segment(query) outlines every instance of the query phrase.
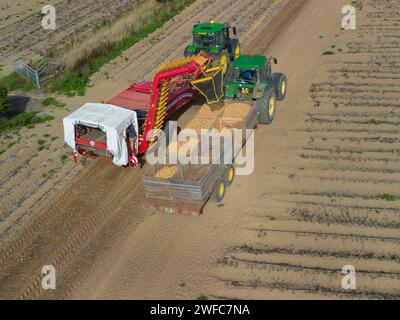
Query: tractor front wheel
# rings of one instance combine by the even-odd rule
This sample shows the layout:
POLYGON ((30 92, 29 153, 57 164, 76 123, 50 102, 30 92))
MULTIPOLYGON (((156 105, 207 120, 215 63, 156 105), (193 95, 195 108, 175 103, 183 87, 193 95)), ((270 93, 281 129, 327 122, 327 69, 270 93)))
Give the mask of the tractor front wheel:
POLYGON ((274 120, 276 112, 276 98, 274 90, 271 88, 265 96, 261 98, 256 101, 256 106, 258 113, 259 123, 264 124, 270 124, 274 120))
POLYGON ((272 81, 275 91, 277 101, 278 100, 282 100, 286 97, 287 89, 287 79, 285 75, 281 73, 273 73, 272 76, 272 81))
POLYGON ((220 66, 221 64, 223 68, 222 70, 224 76, 225 75, 228 69, 228 60, 227 56, 225 52, 223 52, 220 57, 219 64, 220 62, 220 66))

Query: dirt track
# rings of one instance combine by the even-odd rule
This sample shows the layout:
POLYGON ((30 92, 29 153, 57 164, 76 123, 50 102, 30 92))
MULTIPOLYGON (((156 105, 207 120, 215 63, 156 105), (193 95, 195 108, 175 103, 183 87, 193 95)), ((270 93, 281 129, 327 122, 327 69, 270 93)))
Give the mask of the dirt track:
MULTIPOLYGON (((340 31, 340 10, 345 1, 335 1, 322 5, 320 1, 308 0, 297 15, 288 13, 288 23, 273 40, 266 29, 263 33, 273 41, 267 53, 279 57, 278 69, 288 74, 290 89, 289 99, 279 105, 278 117, 272 126, 259 128, 256 133, 256 171, 252 176, 238 177, 233 188, 229 190, 223 208, 210 203, 201 219, 154 214, 137 209, 141 186, 131 182, 139 180, 140 172, 122 170, 99 163, 84 169, 21 231, 1 246, 0 296, 6 298, 195 298, 202 294, 215 298, 335 298, 343 296, 361 298, 398 298, 399 260, 398 201, 388 202, 378 198, 379 194, 396 193, 400 181, 398 159, 398 113, 396 109, 398 79, 395 75, 397 54, 391 42, 399 30, 388 21, 382 26, 381 6, 396 5, 395 1, 366 1, 359 18, 359 26, 356 32, 340 31), (57 291, 45 292, 40 289, 40 266, 53 263, 58 273, 57 291), (342 265, 352 264, 359 270, 357 291, 344 291, 340 289, 342 265), (321 56, 332 44, 344 51, 333 56, 321 56), (375 73, 371 77, 371 60, 376 65, 375 73), (383 29, 386 36, 378 39, 383 29)), ((133 76, 136 80, 152 70, 149 64, 137 75, 132 63, 104 68, 114 78, 113 85, 104 80, 101 72, 95 79, 95 87, 88 95, 106 94, 133 76)), ((269 12, 260 10, 260 2, 252 6, 240 1, 246 11, 232 5, 223 18, 236 18, 239 23, 251 12, 260 14, 246 29, 263 25, 269 12)), ((132 49, 139 56, 135 63, 144 64, 145 54, 155 60, 162 59, 159 46, 147 47, 145 42, 132 49)), ((178 50, 166 36, 160 43, 171 57, 178 56, 186 41, 182 38, 178 50)), ((266 49, 257 36, 253 43, 245 43, 251 51, 266 49)), ((189 26, 192 20, 206 18, 207 5, 202 13, 194 15, 185 23, 189 26)), ((198 8, 189 8, 188 12, 198 12, 198 8)), ((194 5, 206 5, 200 1, 194 5)))

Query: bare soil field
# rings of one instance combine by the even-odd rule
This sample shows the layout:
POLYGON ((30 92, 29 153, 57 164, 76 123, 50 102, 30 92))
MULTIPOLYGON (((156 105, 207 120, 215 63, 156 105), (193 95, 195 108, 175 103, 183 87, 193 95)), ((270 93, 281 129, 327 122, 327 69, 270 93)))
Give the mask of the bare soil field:
MULTIPOLYGON (((160 62, 179 57, 190 37, 189 30, 194 21, 212 18, 228 19, 242 31, 239 35, 247 51, 277 56, 280 64, 274 68, 288 75, 290 91, 287 100, 278 104, 278 115, 271 127, 259 126, 256 132, 255 172, 250 176, 237 177, 236 182, 228 192, 223 205, 208 204, 202 217, 195 219, 188 217, 154 213, 140 209, 141 187, 139 170, 129 171, 98 162, 81 169, 68 161, 59 168, 59 156, 64 151, 51 143, 48 150, 33 158, 25 154, 37 150, 12 146, 2 156, 2 200, 12 199, 2 214, 0 256, 0 298, 80 298, 193 299, 203 294, 213 299, 335 298, 398 298, 400 234, 398 227, 400 169, 399 165, 398 58, 398 24, 399 4, 394 0, 378 1, 366 0, 358 14, 357 31, 340 30, 341 10, 346 0, 328 1, 306 0, 293 11, 294 1, 227 1, 198 1, 161 29, 126 52, 128 62, 122 57, 104 67, 93 79, 93 85, 85 98, 65 99, 69 108, 75 108, 83 102, 104 100, 131 81, 149 77, 160 62), (41 266, 52 263, 57 269, 57 290, 44 292, 41 288, 41 266), (348 291, 341 289, 342 267, 351 264, 357 269, 357 290, 348 291), (44 164, 54 167, 55 178, 40 186, 40 170, 44 164), (278 12, 284 13, 286 24, 273 25, 278 12), (45 189, 52 194, 42 196, 42 206, 32 207, 45 189), (29 192, 25 200, 15 207, 15 202, 29 192), (334 51, 334 55, 321 55, 326 50, 334 51), (54 151, 54 159, 47 158, 54 151)), ((23 137, 52 130, 51 135, 62 137, 59 125, 43 126, 22 133, 23 137)), ((196 108, 190 108, 179 121, 189 121, 196 114, 196 108)), ((67 110, 54 110, 55 119, 61 119, 67 110)), ((35 136, 26 140, 35 145, 35 136)))
POLYGON ((106 21, 112 20, 118 15, 123 13, 137 3, 137 0, 116 0, 112 1, 104 0, 88 0, 84 1, 72 0, 42 1, 38 0, 20 1, 12 1, 6 0, 3 5, 3 0, 0 6, 0 62, 4 64, 8 63, 7 59, 11 55, 18 55, 29 60, 44 56, 51 50, 61 48, 70 43, 75 39, 89 33, 106 21), (44 30, 41 23, 42 19, 42 7, 46 4, 50 4, 56 7, 57 21, 57 30, 44 30))
MULTIPOLYGON (((363 1, 363 10, 358 12, 357 31, 341 31, 333 12, 340 13, 338 0, 324 6, 323 12, 311 1, 304 8, 300 17, 267 51, 280 59, 289 76, 291 90, 284 114, 280 113, 278 121, 270 128, 265 129, 265 142, 260 137, 264 129, 259 130, 256 143, 261 149, 256 155, 256 173, 243 179, 242 193, 253 195, 242 219, 241 239, 235 239, 219 259, 214 274, 216 282, 212 296, 222 298, 351 298, 398 299, 400 234, 398 228, 400 168, 399 163, 399 122, 398 31, 399 4, 394 1, 363 1), (341 288, 341 268, 346 265, 353 265, 357 271, 357 290, 346 291, 341 288), (301 35, 300 39, 307 44, 308 50, 295 38, 294 34, 301 35), (320 56, 328 49, 336 53, 331 56, 320 56), (311 14, 320 17, 320 21, 311 21, 311 14), (269 163, 270 167, 264 168, 257 163, 269 163), (307 32, 306 21, 310 21, 311 29, 307 32), (295 55, 288 55, 287 51, 295 51, 295 55), (337 29, 328 28, 336 23, 337 29), (310 56, 303 55, 308 51, 310 56)), ((234 209, 226 199, 228 208, 234 209)))
MULTIPOLYGON (((37 13, 41 12, 41 7, 50 1, 37 0, 26 1, 24 0, 2 0, 0 6, 0 25, 5 26, 13 23, 26 17, 31 15, 33 12, 37 13)), ((60 0, 51 1, 53 5, 59 4, 60 0)))

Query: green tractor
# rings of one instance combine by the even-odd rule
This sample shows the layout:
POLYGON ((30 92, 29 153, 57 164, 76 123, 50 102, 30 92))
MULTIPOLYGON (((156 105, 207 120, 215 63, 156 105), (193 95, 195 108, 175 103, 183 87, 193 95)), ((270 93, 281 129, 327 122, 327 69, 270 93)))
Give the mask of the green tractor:
POLYGON ((198 52, 203 51, 210 55, 214 61, 214 65, 223 65, 223 74, 226 74, 230 63, 240 56, 241 51, 239 40, 230 37, 230 29, 232 29, 232 33, 236 36, 236 28, 225 24, 217 23, 212 21, 207 23, 202 23, 195 25, 192 31, 193 35, 193 43, 185 48, 184 56, 188 57, 198 53, 198 52))
POLYGON ((246 101, 252 101, 258 112, 259 118, 259 122, 263 124, 270 124, 274 119, 276 111, 276 100, 282 100, 286 97, 287 89, 287 79, 285 75, 281 73, 272 73, 271 66, 272 62, 277 63, 276 58, 271 58, 264 56, 253 55, 255 56, 242 55, 233 62, 233 68, 229 74, 225 89, 225 100, 246 101))

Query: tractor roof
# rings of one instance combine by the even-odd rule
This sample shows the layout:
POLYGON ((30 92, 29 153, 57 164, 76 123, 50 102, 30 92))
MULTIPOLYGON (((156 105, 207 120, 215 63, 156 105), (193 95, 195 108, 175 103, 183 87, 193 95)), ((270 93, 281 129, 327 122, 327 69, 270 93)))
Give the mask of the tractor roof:
POLYGON ((235 60, 233 66, 235 67, 233 68, 249 69, 260 68, 265 64, 267 60, 267 56, 261 56, 257 55, 251 56, 245 55, 241 55, 235 60))
POLYGON ((208 23, 201 23, 195 26, 193 30, 193 33, 215 33, 220 31, 224 29, 225 27, 225 25, 223 24, 211 22, 206 22, 208 23))

